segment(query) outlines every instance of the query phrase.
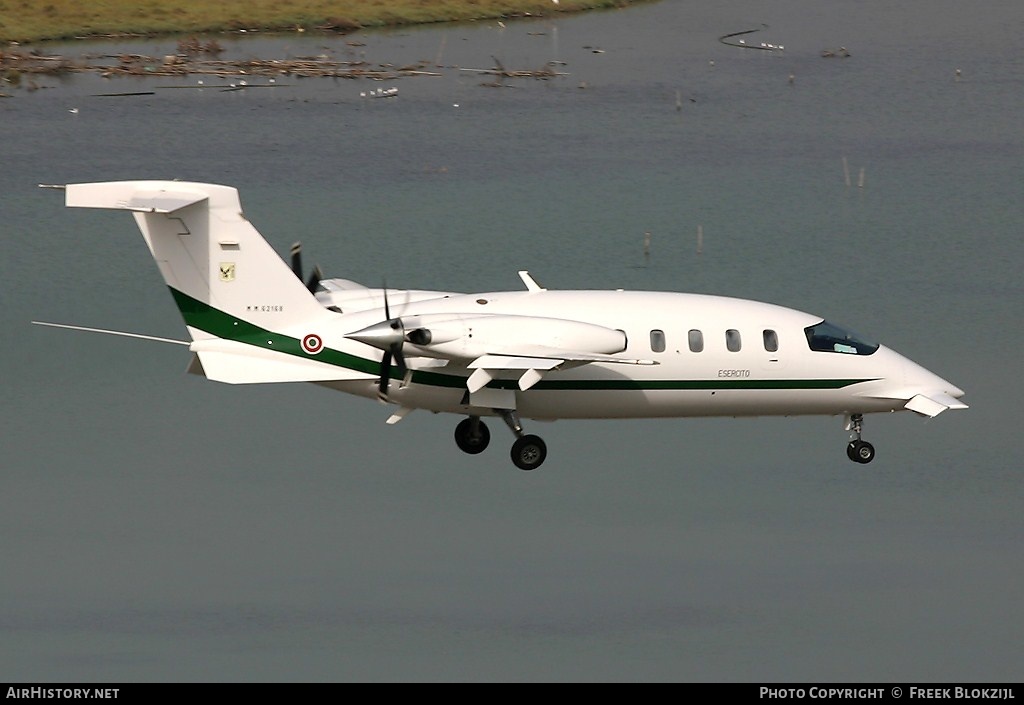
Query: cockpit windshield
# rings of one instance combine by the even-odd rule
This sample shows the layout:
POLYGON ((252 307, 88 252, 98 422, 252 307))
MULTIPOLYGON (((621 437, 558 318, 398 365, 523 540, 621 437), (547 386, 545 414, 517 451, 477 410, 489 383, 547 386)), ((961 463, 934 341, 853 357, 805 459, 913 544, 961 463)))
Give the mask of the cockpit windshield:
POLYGON ((842 353, 847 354, 870 355, 878 349, 879 344, 866 341, 857 334, 826 321, 820 323, 804 329, 810 349, 814 351, 842 353))

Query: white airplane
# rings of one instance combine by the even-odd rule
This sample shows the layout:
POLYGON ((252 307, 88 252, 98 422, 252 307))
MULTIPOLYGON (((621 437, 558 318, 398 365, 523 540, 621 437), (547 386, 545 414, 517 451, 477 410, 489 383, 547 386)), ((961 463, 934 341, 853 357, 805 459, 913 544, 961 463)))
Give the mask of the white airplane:
POLYGON ((876 456, 873 446, 861 438, 863 414, 909 410, 930 418, 948 409, 965 409, 962 390, 900 354, 813 315, 767 303, 705 295, 656 292, 547 290, 522 270, 523 291, 466 294, 436 291, 369 288, 345 279, 321 279, 318 269, 303 283, 298 245, 290 269, 242 214, 237 190, 228 186, 172 181, 124 181, 64 185, 66 206, 128 210, 133 216, 185 321, 191 343, 100 329, 84 329, 187 345, 194 355, 188 371, 225 383, 309 382, 396 405, 387 423, 395 424, 416 408, 465 415, 453 434, 460 450, 472 454, 483 452, 491 437, 482 417, 501 417, 516 436, 510 454, 515 465, 527 471, 542 465, 548 452, 541 437, 523 432, 521 419, 554 419, 801 415, 844 415, 850 436, 846 455, 855 462, 868 463, 876 456))

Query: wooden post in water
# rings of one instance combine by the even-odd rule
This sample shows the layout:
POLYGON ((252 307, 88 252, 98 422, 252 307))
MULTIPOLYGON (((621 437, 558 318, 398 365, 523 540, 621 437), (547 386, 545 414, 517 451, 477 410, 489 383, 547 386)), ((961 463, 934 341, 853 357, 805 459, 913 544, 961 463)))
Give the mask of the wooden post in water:
POLYGON ((645 232, 644 236, 643 247, 643 251, 645 263, 649 262, 650 254, 651 236, 650 232, 645 232))
POLYGON ((847 158, 843 155, 842 160, 844 177, 845 185, 850 188, 851 182, 847 158))
POLYGON ((442 57, 446 44, 447 35, 445 32, 442 36, 439 48, 434 62, 435 66, 440 67, 441 65, 442 57))
POLYGON ((697 254, 700 255, 702 254, 703 246, 703 232, 702 225, 698 223, 697 230, 697 254))
POLYGON ((863 189, 865 180, 865 168, 861 167, 859 174, 858 183, 858 187, 863 189))

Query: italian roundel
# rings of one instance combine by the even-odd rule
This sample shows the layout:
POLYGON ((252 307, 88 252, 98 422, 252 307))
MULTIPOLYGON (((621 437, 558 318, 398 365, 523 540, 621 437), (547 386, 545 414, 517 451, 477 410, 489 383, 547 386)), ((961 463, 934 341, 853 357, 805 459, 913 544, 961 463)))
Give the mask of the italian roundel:
POLYGON ((317 334, 307 334, 302 340, 302 347, 305 352, 312 355, 318 354, 322 350, 323 346, 322 340, 317 334))

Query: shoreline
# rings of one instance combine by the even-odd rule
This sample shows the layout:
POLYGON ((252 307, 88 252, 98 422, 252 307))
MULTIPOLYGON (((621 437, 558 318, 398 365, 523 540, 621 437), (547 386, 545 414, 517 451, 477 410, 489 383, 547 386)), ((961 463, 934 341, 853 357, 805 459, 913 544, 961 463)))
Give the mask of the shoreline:
POLYGON ((0 21, 0 43, 12 45, 82 40, 169 37, 193 35, 304 32, 331 34, 347 34, 363 29, 494 19, 507 19, 572 14, 589 10, 622 8, 650 0, 433 0, 349 0, 342 4, 321 0, 226 0, 213 6, 202 0, 176 0, 170 9, 166 0, 113 0, 90 7, 68 0, 55 0, 49 4, 8 3, 0 21))

